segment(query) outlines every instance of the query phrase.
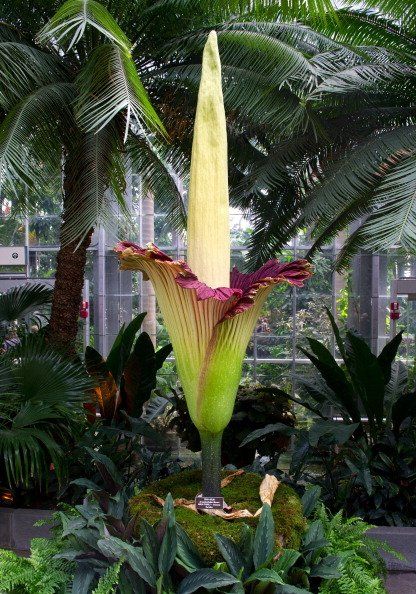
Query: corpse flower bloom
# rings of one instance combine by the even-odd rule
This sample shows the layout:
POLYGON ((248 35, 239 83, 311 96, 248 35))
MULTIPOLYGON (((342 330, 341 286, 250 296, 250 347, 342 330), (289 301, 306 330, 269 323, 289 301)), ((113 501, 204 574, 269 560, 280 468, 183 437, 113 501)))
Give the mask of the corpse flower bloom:
POLYGON ((230 243, 226 124, 221 85, 221 70, 216 33, 211 32, 204 50, 192 149, 188 221, 188 263, 181 260, 175 261, 152 244, 142 247, 130 242, 121 242, 116 247, 122 270, 141 270, 146 278, 151 280, 173 346, 177 368, 191 418, 201 435, 203 474, 202 492, 206 496, 216 496, 220 494, 221 435, 231 418, 247 346, 264 302, 275 284, 285 283, 299 287, 311 276, 311 267, 305 259, 284 264, 272 259, 252 274, 243 274, 235 268, 230 272, 230 243))

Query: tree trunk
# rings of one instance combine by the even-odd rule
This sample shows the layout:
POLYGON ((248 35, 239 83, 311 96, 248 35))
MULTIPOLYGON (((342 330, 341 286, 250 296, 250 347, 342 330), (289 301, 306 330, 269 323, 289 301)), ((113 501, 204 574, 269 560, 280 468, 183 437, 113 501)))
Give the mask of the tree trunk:
POLYGON ((87 253, 87 248, 91 245, 92 229, 78 247, 76 241, 61 247, 57 256, 57 264, 48 338, 50 344, 71 355, 76 354, 76 340, 78 332, 80 306, 82 299, 82 294, 87 253))
POLYGON ((71 147, 66 151, 63 172, 63 211, 60 235, 60 247, 57 257, 57 263, 50 321, 47 339, 50 344, 70 355, 76 355, 76 341, 78 332, 80 307, 82 300, 82 295, 87 254, 87 250, 90 245, 93 232, 91 228, 80 244, 78 239, 68 243, 64 243, 65 231, 65 225, 71 223, 71 212, 79 201, 76 195, 76 184, 84 168, 88 164, 83 163, 81 150, 82 144, 76 139, 71 147))

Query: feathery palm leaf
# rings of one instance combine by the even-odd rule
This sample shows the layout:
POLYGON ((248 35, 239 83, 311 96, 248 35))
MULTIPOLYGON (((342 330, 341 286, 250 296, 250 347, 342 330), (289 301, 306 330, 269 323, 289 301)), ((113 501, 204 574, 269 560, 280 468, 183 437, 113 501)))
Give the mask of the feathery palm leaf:
POLYGON ((3 109, 9 109, 39 87, 61 81, 64 77, 65 73, 62 67, 55 57, 25 43, 13 41, 0 42, 0 104, 3 109))
MULTIPOLYGON (((400 24, 400 19, 386 16, 386 15, 368 8, 359 8, 351 6, 336 11, 336 20, 328 20, 319 24, 319 30, 330 36, 335 36, 338 42, 356 46, 364 46, 374 45, 389 49, 390 51, 399 52, 403 55, 414 47, 415 41, 413 37, 404 25, 400 24)), ((366 2, 367 7, 370 3, 366 2)))
POLYGON ((396 19, 401 26, 411 34, 414 34, 416 30, 416 17, 413 0, 366 0, 366 7, 375 9, 376 12, 391 18, 396 19))
POLYGON ((187 165, 181 152, 161 146, 159 147, 154 143, 150 143, 146 137, 137 135, 132 135, 127 146, 133 171, 139 171, 145 185, 151 192, 156 203, 160 206, 161 210, 167 213, 167 218, 170 227, 179 232, 186 228, 186 206, 182 195, 178 188, 177 182, 178 176, 182 173, 182 181, 186 175, 187 165))
POLYGON ((141 127, 143 122, 147 128, 164 132, 163 125, 152 106, 138 74, 134 63, 129 52, 124 49, 112 44, 103 44, 95 49, 86 65, 81 71, 77 81, 80 93, 77 103, 77 114, 81 127, 90 132, 100 131, 122 111, 126 113, 126 119, 124 139, 126 140, 129 129, 132 124, 141 127))
POLYGON ((116 124, 112 122, 100 131, 95 133, 90 132, 75 136, 72 140, 71 153, 78 155, 78 161, 71 169, 71 176, 66 178, 66 182, 71 188, 71 201, 66 207, 61 239, 64 244, 85 237, 91 229, 100 224, 113 232, 117 224, 117 214, 115 210, 114 195, 123 213, 128 217, 123 193, 125 188, 125 163, 119 136, 116 129, 116 124))
POLYGON ((323 225, 330 222, 335 215, 342 211, 349 202, 352 196, 364 195, 369 189, 378 186, 383 176, 385 167, 389 165, 390 159, 395 155, 407 150, 412 151, 416 148, 416 126, 412 125, 395 130, 389 130, 371 137, 345 159, 329 168, 322 183, 310 195, 310 199, 305 208, 305 222, 314 219, 319 219, 323 225))
POLYGON ((201 26, 201 20, 207 27, 229 20, 234 15, 242 15, 253 21, 266 19, 273 21, 278 18, 282 20, 301 20, 312 16, 323 20, 334 17, 334 7, 331 0, 292 0, 278 3, 268 0, 256 0, 248 2, 242 2, 238 0, 229 0, 225 2, 221 0, 157 0, 155 3, 150 3, 143 12, 143 17, 154 18, 158 13, 163 15, 172 14, 176 17, 181 14, 191 20, 191 28, 195 29, 201 26))
POLYGON ((53 44, 64 45, 68 51, 81 40, 85 33, 87 26, 91 26, 98 31, 105 37, 122 48, 126 52, 131 51, 131 43, 107 9, 100 3, 94 0, 67 0, 58 10, 46 25, 41 30, 38 35, 38 39, 40 43, 52 42, 53 44))
POLYGON ((311 195, 311 201, 306 205, 303 223, 309 223, 319 220, 314 233, 318 238, 313 247, 313 251, 321 246, 324 238, 328 240, 348 224, 363 216, 367 219, 348 240, 338 258, 337 265, 340 269, 345 266, 355 251, 360 248, 373 249, 386 249, 394 245, 400 245, 413 252, 416 244, 415 226, 416 208, 415 188, 416 170, 416 126, 410 126, 387 131, 369 140, 347 158, 336 164, 330 169, 325 180, 311 195))
MULTIPOLYGON (((16 181, 25 183, 33 190, 40 189, 44 182, 47 175, 47 170, 54 169, 58 173, 60 169, 60 153, 61 147, 57 130, 63 119, 71 120, 71 114, 69 106, 75 89, 71 83, 54 83, 37 89, 14 107, 7 115, 0 126, 0 175, 12 182, 16 181)), ((23 211, 30 207, 34 209, 35 205, 21 204, 15 204, 23 211)))

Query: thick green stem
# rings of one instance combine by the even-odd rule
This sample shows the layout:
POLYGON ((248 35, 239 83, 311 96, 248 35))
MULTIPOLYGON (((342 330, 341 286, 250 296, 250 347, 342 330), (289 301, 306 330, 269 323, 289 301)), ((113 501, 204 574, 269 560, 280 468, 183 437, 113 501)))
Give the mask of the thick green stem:
POLYGON ((202 494, 206 497, 217 497, 221 496, 221 489, 220 485, 221 481, 221 450, 222 432, 214 434, 206 432, 200 432, 202 465, 202 494))

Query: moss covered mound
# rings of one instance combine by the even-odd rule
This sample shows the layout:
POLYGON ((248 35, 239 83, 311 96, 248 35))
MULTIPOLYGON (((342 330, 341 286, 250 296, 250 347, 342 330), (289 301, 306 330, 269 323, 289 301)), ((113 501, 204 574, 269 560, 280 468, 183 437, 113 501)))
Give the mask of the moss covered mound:
MULTIPOLYGON (((219 533, 235 540, 239 539, 243 523, 253 526, 257 526, 258 518, 246 518, 231 521, 205 514, 198 514, 185 508, 177 507, 175 511, 177 521, 188 534, 196 545, 202 558, 209 564, 222 560, 217 548, 214 534, 219 533)), ((161 518, 161 508, 150 495, 156 495, 164 499, 169 492, 173 498, 183 498, 193 500, 200 489, 201 479, 201 471, 193 470, 182 472, 152 484, 131 500, 130 504, 131 514, 137 515, 136 530, 138 534, 140 527, 140 518, 146 519, 149 523, 153 524, 161 518)), ((299 497, 290 487, 280 484, 276 492, 272 507, 275 524, 277 546, 281 546, 282 537, 285 547, 297 549, 306 526, 299 497)), ((253 513, 261 506, 259 495, 259 487, 262 479, 258 474, 247 473, 236 477, 223 491, 224 500, 234 509, 247 509, 253 513)), ((230 474, 224 471, 223 476, 230 474)))

